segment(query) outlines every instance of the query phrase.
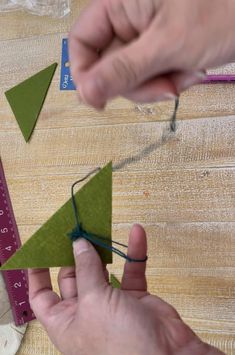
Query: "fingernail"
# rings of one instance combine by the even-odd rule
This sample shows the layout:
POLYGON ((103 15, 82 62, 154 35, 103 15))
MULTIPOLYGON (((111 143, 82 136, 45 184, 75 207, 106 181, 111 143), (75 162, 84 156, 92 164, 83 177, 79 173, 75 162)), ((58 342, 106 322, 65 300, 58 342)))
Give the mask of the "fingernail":
POLYGON ((174 94, 169 92, 166 92, 162 94, 157 97, 156 100, 159 101, 175 100, 178 97, 174 94))
POLYGON ((194 85, 199 84, 207 77, 206 73, 202 71, 197 71, 199 72, 196 72, 189 74, 185 78, 181 85, 179 85, 179 91, 183 91, 194 85))
POLYGON ((81 238, 77 240, 73 243, 73 246, 74 254, 77 256, 84 252, 88 251, 88 250, 90 246, 86 239, 81 238))

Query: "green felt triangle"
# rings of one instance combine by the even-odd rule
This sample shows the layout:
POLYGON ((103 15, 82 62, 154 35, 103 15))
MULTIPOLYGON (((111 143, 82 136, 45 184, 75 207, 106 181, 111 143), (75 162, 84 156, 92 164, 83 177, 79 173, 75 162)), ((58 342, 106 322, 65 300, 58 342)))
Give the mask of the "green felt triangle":
POLYGON ((110 283, 113 288, 121 289, 119 288, 121 288, 121 284, 119 280, 114 276, 116 275, 111 274, 110 277, 110 283))
POLYGON ((31 135, 36 124, 37 119, 40 113, 55 71, 57 66, 57 62, 48 67, 14 87, 9 90, 5 92, 6 97, 11 107, 26 142, 29 141, 31 135))
MULTIPOLYGON (((70 199, 7 261, 0 269, 1 270, 54 267, 74 265, 74 259, 72 249, 72 243, 67 235, 74 228, 76 223, 71 199, 70 199)), ((85 184, 75 195, 79 218, 83 229, 91 233, 107 238, 111 238, 112 210, 112 164, 111 162, 85 184)), ((104 248, 96 247, 101 257, 103 263, 112 263, 112 253, 104 248)))

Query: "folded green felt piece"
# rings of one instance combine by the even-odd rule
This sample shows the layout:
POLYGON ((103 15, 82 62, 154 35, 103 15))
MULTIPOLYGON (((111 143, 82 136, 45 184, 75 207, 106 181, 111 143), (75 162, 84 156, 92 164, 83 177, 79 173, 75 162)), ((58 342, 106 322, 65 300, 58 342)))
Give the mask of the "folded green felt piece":
MULTIPOLYGON (((0 269, 1 270, 54 267, 74 265, 74 259, 72 249, 72 243, 67 234, 75 227, 76 223, 71 198, 27 241, 0 269)), ((86 231, 102 237, 111 239, 112 211, 112 163, 110 162, 83 186, 75 195, 79 218, 82 228, 86 231)), ((103 263, 112 263, 112 255, 111 251, 95 246, 101 257, 103 263)))
POLYGON ((9 90, 5 92, 6 97, 11 107, 26 142, 29 141, 31 135, 33 131, 44 102, 58 63, 55 63, 41 71, 19 84, 9 90))
POLYGON ((119 289, 121 288, 121 284, 119 280, 114 276, 116 275, 111 274, 110 277, 110 283, 113 288, 117 288, 119 289))

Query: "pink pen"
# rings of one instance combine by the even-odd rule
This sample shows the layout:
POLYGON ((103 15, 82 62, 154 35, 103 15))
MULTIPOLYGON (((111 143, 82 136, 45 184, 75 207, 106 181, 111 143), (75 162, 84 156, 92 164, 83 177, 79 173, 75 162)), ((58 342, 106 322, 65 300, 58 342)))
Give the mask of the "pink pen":
POLYGON ((214 83, 235 83, 235 74, 208 74, 206 78, 203 81, 203 83, 207 84, 214 83))

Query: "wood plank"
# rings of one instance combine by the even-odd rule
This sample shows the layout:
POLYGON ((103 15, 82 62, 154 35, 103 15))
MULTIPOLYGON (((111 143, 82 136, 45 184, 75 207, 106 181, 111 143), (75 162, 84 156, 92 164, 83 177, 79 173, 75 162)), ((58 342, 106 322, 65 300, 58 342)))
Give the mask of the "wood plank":
POLYGON ((114 176, 114 222, 132 222, 136 220, 142 223, 169 222, 180 222, 195 221, 199 222, 216 221, 234 221, 235 212, 234 185, 234 177, 235 169, 208 169, 209 174, 205 179, 203 170, 176 170, 154 171, 152 174, 139 172, 131 172, 119 174, 115 180, 114 176))
POLYGON ((234 291, 231 293, 235 286, 234 278, 232 275, 228 278, 221 279, 216 277, 203 277, 200 273, 198 277, 194 276, 175 276, 171 275, 159 276, 158 275, 148 276, 149 288, 153 294, 159 295, 162 298, 174 306, 183 317, 196 318, 209 320, 232 321, 234 320, 234 310, 235 304, 234 295, 234 291), (230 290, 230 295, 224 295, 225 291, 223 290, 230 290))
POLYGON ((202 119, 179 122, 177 131, 174 135, 167 132, 168 124, 162 123, 154 123, 130 125, 115 125, 84 128, 74 127, 62 129, 35 130, 30 144, 26 144, 19 130, 10 132, 0 130, 1 153, 7 177, 44 175, 51 174, 55 175, 68 174, 83 175, 95 167, 105 165, 110 159, 117 168, 123 171, 147 171, 177 168, 204 168, 205 172, 200 170, 201 180, 207 179, 207 167, 234 166, 235 142, 234 138, 235 128, 235 116, 210 119, 202 119), (168 139, 162 140, 163 136, 168 139))

